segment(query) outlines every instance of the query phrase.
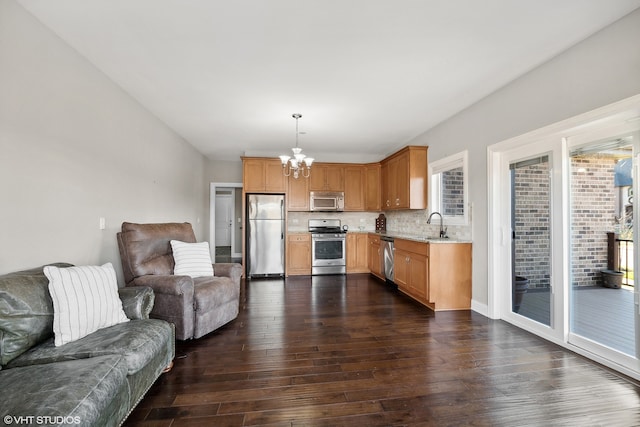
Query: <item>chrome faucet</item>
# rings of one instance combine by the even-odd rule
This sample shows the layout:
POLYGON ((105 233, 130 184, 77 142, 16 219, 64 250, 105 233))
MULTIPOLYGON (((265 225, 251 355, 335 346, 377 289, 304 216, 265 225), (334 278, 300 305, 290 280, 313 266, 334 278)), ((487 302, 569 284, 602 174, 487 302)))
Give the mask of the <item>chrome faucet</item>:
POLYGON ((443 219, 442 215, 439 212, 435 211, 433 212, 432 212, 428 218, 427 223, 427 224, 431 224, 431 218, 435 215, 437 214, 440 218, 440 226, 439 237, 442 238, 446 238, 446 230, 443 226, 443 219))

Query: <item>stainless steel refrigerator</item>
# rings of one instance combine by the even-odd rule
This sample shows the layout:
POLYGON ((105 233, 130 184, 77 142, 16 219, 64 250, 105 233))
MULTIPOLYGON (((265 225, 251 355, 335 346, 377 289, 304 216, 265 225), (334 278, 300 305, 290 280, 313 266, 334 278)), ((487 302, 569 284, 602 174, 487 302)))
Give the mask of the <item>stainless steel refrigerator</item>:
POLYGON ((284 244, 285 226, 284 195, 248 194, 246 202, 247 211, 246 252, 248 256, 247 263, 247 274, 248 278, 257 277, 284 276, 285 249, 284 244))

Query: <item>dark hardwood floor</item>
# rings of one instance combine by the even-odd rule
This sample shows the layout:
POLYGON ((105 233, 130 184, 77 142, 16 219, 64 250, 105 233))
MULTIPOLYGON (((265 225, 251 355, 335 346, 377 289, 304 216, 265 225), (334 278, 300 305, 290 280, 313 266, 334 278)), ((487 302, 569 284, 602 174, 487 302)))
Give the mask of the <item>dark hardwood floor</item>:
POLYGON ((449 426, 640 426, 640 387, 635 382, 502 321, 493 321, 471 311, 433 313, 367 275, 353 275, 250 281, 243 285, 240 315, 235 321, 201 339, 176 343, 177 356, 173 370, 160 378, 127 420, 126 426, 240 426, 259 425, 292 426, 379 426, 394 425, 449 426))

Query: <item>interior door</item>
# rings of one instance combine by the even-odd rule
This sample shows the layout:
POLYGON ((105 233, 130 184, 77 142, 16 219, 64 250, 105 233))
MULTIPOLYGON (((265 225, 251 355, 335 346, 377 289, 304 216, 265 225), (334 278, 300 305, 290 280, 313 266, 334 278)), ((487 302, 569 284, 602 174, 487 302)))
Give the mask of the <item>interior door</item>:
POLYGON ((225 246, 231 247, 231 240, 233 221, 232 213, 233 211, 234 198, 232 194, 216 194, 215 213, 215 226, 216 230, 215 235, 215 246, 218 247, 225 246))

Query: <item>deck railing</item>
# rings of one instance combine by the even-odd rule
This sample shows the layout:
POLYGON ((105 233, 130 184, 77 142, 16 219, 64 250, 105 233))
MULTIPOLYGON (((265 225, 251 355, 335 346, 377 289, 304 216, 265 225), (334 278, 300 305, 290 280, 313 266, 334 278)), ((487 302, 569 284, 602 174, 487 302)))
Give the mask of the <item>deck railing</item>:
POLYGON ((634 247, 633 240, 622 238, 618 235, 614 233, 607 233, 608 237, 608 263, 607 268, 611 270, 616 270, 624 273, 623 284, 630 286, 634 286, 634 247))

